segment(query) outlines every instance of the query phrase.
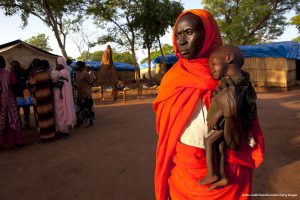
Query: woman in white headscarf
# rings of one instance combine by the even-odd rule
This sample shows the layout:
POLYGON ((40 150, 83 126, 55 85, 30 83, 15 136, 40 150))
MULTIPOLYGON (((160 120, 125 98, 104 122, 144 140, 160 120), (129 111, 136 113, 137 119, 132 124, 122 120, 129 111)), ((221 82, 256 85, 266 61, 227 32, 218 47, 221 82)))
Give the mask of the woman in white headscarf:
POLYGON ((59 135, 63 136, 67 136, 70 129, 71 129, 75 126, 76 122, 76 114, 74 104, 73 93, 72 88, 72 84, 69 72, 68 73, 66 62, 64 58, 62 57, 58 57, 57 62, 58 66, 62 67, 58 69, 60 74, 60 79, 63 83, 61 87, 62 88, 56 87, 54 87, 54 94, 55 116, 55 122, 56 132, 60 134, 59 135))

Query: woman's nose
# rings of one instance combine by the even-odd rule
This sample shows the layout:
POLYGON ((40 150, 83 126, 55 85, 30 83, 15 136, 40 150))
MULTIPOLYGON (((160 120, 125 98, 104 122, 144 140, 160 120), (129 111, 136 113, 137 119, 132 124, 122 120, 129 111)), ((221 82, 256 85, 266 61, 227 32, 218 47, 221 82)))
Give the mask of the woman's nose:
POLYGON ((186 45, 188 43, 185 36, 184 35, 183 33, 182 35, 178 36, 178 44, 181 46, 186 45))

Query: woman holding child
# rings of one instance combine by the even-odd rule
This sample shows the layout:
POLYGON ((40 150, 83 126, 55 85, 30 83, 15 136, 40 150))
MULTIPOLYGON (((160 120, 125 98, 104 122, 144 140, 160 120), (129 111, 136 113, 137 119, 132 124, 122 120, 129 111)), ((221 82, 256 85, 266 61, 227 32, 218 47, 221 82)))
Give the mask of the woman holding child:
MULTIPOLYGON (((157 148, 156 159, 155 182, 155 191, 157 200, 165 200, 170 199, 174 200, 227 199, 250 199, 244 195, 251 193, 252 177, 252 173, 253 169, 259 166, 263 159, 264 145, 262 133, 257 118, 252 124, 250 131, 257 145, 253 148, 244 145, 237 151, 230 149, 226 150, 225 166, 225 170, 228 180, 228 184, 223 187, 219 187, 213 190, 209 191, 209 185, 200 185, 198 181, 205 177, 207 171, 204 141, 208 135, 209 131, 206 118, 213 92, 218 84, 211 76, 208 64, 208 59, 211 53, 222 45, 220 33, 215 21, 210 13, 205 10, 188 10, 179 15, 174 27, 173 34, 173 41, 174 49, 179 60, 168 72, 164 77, 161 84, 159 93, 154 103, 154 109, 156 113, 156 125, 159 138, 157 148)), ((226 85, 222 90, 218 92, 220 99, 228 98, 228 100, 233 102, 236 100, 228 95, 231 91, 226 85)), ((230 104, 224 106, 230 107, 230 104)))
POLYGON ((57 60, 58 68, 57 66, 57 71, 59 71, 59 80, 62 84, 61 86, 53 88, 54 98, 55 118, 55 122, 56 132, 57 132, 59 136, 68 136, 69 130, 73 128, 75 126, 76 122, 76 115, 73 96, 72 85, 72 81, 70 75, 70 74, 67 69, 67 65, 65 59, 62 57, 58 57, 57 60))

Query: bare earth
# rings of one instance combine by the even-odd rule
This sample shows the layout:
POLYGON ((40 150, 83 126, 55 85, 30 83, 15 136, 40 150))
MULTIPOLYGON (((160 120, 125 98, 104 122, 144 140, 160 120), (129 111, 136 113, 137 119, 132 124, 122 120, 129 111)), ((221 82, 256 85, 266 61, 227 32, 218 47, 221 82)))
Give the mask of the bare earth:
MULTIPOLYGON (((81 127, 72 131, 70 138, 60 140, 45 144, 36 144, 37 137, 34 130, 24 130, 23 136, 26 145, 23 149, 17 150, 10 148, 0 153, 0 200, 7 200, 70 200, 154 200, 153 179, 155 160, 155 151, 157 138, 155 130, 155 116, 152 109, 153 98, 144 98, 140 100, 130 100, 124 104, 119 99, 115 104, 109 99, 104 101, 96 100, 96 118, 94 126, 89 128, 81 127)), ((297 197, 253 197, 253 199, 300 199, 300 178, 299 174, 300 164, 300 89, 279 93, 258 93, 259 118, 265 135, 266 147, 265 161, 261 167, 254 171, 253 194, 297 194, 297 197)))

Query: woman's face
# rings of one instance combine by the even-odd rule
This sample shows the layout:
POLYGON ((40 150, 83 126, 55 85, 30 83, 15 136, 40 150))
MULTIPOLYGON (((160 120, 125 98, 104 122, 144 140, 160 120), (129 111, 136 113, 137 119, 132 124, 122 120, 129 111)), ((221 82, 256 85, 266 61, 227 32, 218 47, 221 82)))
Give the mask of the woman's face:
POLYGON ((179 52, 182 56, 183 58, 190 59, 195 59, 200 51, 202 49, 205 37, 205 33, 203 25, 201 19, 195 15, 190 13, 183 15, 181 19, 179 20, 175 29, 176 42, 179 52))

